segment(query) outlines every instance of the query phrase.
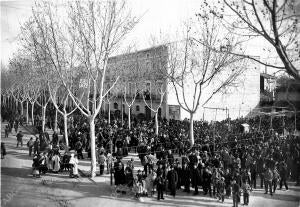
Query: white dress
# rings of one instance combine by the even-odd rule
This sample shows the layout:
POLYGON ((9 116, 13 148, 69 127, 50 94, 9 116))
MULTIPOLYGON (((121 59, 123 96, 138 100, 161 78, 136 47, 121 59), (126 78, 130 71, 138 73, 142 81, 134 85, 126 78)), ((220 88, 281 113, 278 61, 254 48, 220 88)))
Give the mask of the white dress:
POLYGON ((53 156, 52 159, 49 159, 48 155, 47 157, 46 155, 46 161, 48 170, 53 170, 53 161, 52 163, 53 156))
POLYGON ((60 168, 60 157, 58 155, 54 155, 56 156, 53 156, 52 161, 53 159, 54 163, 53 171, 58 172, 60 168))
POLYGON ((78 175, 78 159, 73 157, 72 156, 69 162, 69 164, 73 164, 73 175, 78 175))

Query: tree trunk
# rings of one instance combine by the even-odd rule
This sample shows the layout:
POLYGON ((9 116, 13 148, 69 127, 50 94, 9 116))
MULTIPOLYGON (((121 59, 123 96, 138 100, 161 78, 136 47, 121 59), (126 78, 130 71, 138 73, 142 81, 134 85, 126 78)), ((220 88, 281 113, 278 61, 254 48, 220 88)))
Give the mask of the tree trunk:
POLYGON ((123 128, 123 122, 124 118, 123 115, 124 117, 123 104, 123 99, 121 99, 121 123, 123 128))
POLYGON ((21 116, 25 115, 24 114, 24 111, 23 102, 19 102, 21 103, 21 116))
POLYGON ((190 129, 189 133, 190 137, 190 140, 191 148, 194 144, 194 137, 193 122, 193 113, 190 113, 190 127, 189 131, 190 129))
POLYGON ((128 110, 128 127, 130 131, 131 128, 131 107, 129 107, 128 110))
POLYGON ((94 117, 90 117, 89 119, 90 129, 90 135, 91 151, 91 177, 95 177, 96 175, 96 156, 95 139, 95 119, 94 117))
POLYGON ((46 109, 47 105, 45 106, 43 106, 42 109, 42 131, 45 132, 45 128, 46 118, 46 109))
POLYGON ((57 124, 58 120, 58 111, 55 107, 55 114, 54 127, 54 131, 57 132, 58 130, 57 131, 58 122, 57 124))
POLYGON ((18 100, 17 99, 15 100, 16 112, 18 112, 18 100))
POLYGON ((66 146, 66 149, 68 152, 69 148, 68 133, 68 123, 67 114, 65 114, 63 115, 64 123, 64 134, 66 146))
POLYGON ((26 101, 26 123, 28 126, 29 120, 28 107, 28 101, 26 101))
POLYGON ((155 133, 158 137, 158 127, 159 129, 158 120, 158 112, 156 112, 155 115, 155 133))
POLYGON ((108 124, 110 125, 111 120, 110 113, 110 103, 108 103, 108 124))
POLYGON ((31 116, 32 122, 32 126, 34 126, 34 104, 36 102, 31 103, 31 116))

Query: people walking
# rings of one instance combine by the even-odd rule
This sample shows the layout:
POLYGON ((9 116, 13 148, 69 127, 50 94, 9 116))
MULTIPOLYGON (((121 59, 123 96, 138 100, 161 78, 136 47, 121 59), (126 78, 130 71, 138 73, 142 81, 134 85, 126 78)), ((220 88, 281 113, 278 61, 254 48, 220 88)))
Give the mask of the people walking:
POLYGON ((16 146, 18 149, 20 143, 21 147, 23 147, 23 136, 24 136, 22 132, 23 131, 18 131, 20 132, 16 135, 17 139, 17 146, 16 146))
POLYGON ((40 154, 40 142, 39 138, 36 138, 35 142, 34 140, 34 154, 40 154))
POLYGON ((9 132, 9 127, 10 126, 6 125, 5 130, 5 138, 8 138, 9 132))
POLYGON ((1 159, 4 159, 6 154, 6 150, 5 143, 3 142, 1 142, 1 159))
POLYGON ((34 142, 32 136, 28 142, 27 141, 27 146, 29 149, 29 156, 31 156, 32 155, 32 151, 34 146, 34 142))
POLYGON ((232 193, 233 203, 233 207, 238 207, 238 203, 240 202, 240 187, 236 180, 234 179, 232 182, 232 193))

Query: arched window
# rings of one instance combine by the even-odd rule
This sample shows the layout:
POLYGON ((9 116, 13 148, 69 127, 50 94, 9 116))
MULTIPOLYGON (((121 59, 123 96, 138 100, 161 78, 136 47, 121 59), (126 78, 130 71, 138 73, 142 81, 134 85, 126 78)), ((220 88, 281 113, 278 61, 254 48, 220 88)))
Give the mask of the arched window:
POLYGON ((138 105, 136 105, 136 112, 139 112, 140 110, 140 106, 138 105))
POLYGON ((117 110, 118 108, 118 103, 114 103, 114 109, 117 110))

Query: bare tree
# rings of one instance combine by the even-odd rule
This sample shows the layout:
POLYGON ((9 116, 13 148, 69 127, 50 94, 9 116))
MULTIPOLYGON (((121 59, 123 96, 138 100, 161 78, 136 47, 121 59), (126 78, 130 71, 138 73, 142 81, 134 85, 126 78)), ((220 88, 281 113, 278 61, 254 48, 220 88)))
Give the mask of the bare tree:
MULTIPOLYGON (((164 99, 167 89, 166 85, 160 82, 156 82, 155 85, 153 92, 150 91, 150 94, 144 93, 142 93, 144 103, 155 115, 155 134, 158 135, 159 130, 158 115, 159 109, 160 109, 165 98, 164 99), (157 104, 153 104, 153 98, 155 95, 157 101, 158 99, 159 101, 159 103, 157 104), (148 96, 149 98, 146 97, 148 96), (148 98, 148 102, 147 100, 148 98)), ((146 89, 145 89, 146 91, 148 90, 146 89)))
MULTIPOLYGON (((230 32, 246 39, 250 39, 258 37, 262 37, 276 52, 283 65, 278 65, 271 62, 262 60, 252 56, 237 52, 231 52, 235 55, 248 58, 266 66, 284 70, 298 81, 300 80, 299 68, 300 55, 299 44, 299 30, 300 26, 299 24, 300 12, 296 10, 297 1, 293 0, 249 0, 230 1, 224 0, 224 6, 210 7, 209 4, 205 4, 210 8, 210 12, 221 18, 222 22, 230 32)), ((267 52, 265 48, 262 49, 267 52)))
POLYGON ((10 90, 12 86, 12 79, 10 71, 9 72, 8 68, 1 64, 1 94, 2 98, 1 100, 3 105, 9 108, 13 106, 11 105, 10 101, 11 97, 10 90))
POLYGON ((194 134, 193 123, 194 115, 198 109, 200 104, 205 105, 216 94, 231 86, 235 86, 235 81, 243 70, 242 58, 230 54, 238 47, 238 42, 236 42, 227 34, 223 34, 219 28, 217 22, 213 20, 208 21, 208 19, 199 19, 200 28, 196 29, 196 33, 189 23, 185 25, 185 29, 184 31, 185 37, 183 41, 176 42, 169 44, 169 77, 174 89, 179 104, 181 108, 190 114, 190 142, 192 147, 194 144, 194 134), (224 47, 222 54, 213 48, 219 48, 224 47))
POLYGON ((37 100, 40 96, 40 88, 41 88, 40 84, 37 80, 36 78, 32 78, 32 80, 28 82, 30 83, 29 86, 28 99, 31 105, 31 117, 32 125, 36 124, 34 122, 34 106, 37 101, 37 100))
POLYGON ((29 86, 28 82, 30 78, 29 75, 28 71, 30 68, 30 63, 26 56, 20 54, 16 54, 10 61, 10 71, 14 77, 13 83, 14 87, 14 93, 12 93, 12 94, 16 100, 20 102, 21 106, 21 114, 23 117, 24 113, 24 104, 22 104, 26 101, 27 102, 26 106, 26 119, 28 124, 28 97, 29 86))
POLYGON ((73 102, 83 115, 88 118, 90 129, 91 158, 91 176, 94 177, 96 172, 95 133, 95 120, 100 111, 102 104, 104 98, 117 81, 119 77, 116 77, 114 82, 108 90, 104 90, 107 66, 109 56, 115 53, 119 47, 126 34, 131 31, 138 21, 132 18, 126 7, 125 2, 113 1, 92 1, 84 2, 78 1, 70 2, 66 10, 68 15, 67 21, 61 22, 55 7, 48 2, 33 9, 33 15, 36 28, 40 38, 36 38, 39 48, 42 51, 43 63, 50 63, 48 68, 55 71, 62 85, 64 86, 73 102), (80 75, 87 83, 87 89, 74 92, 71 88, 75 86, 73 80, 80 75), (88 100, 83 102, 82 94, 88 100))
POLYGON ((70 98, 69 94, 62 85, 56 84, 52 80, 51 84, 49 81, 48 84, 48 88, 50 97, 53 104, 58 112, 63 116, 64 124, 64 134, 66 146, 66 149, 64 150, 68 151, 69 149, 68 130, 68 116, 69 116, 74 112, 75 112, 77 108, 76 107, 68 112, 68 105, 70 98), (61 101, 57 100, 60 99, 61 101), (59 103, 62 102, 62 104, 59 103))
POLYGON ((130 131, 131 127, 131 110, 134 103, 136 99, 137 95, 139 91, 138 90, 138 84, 132 81, 130 82, 125 82, 124 87, 123 93, 124 101, 126 104, 128 108, 128 128, 130 131), (132 84, 133 86, 133 91, 132 88, 132 84), (127 83, 129 84, 126 84, 127 83))

